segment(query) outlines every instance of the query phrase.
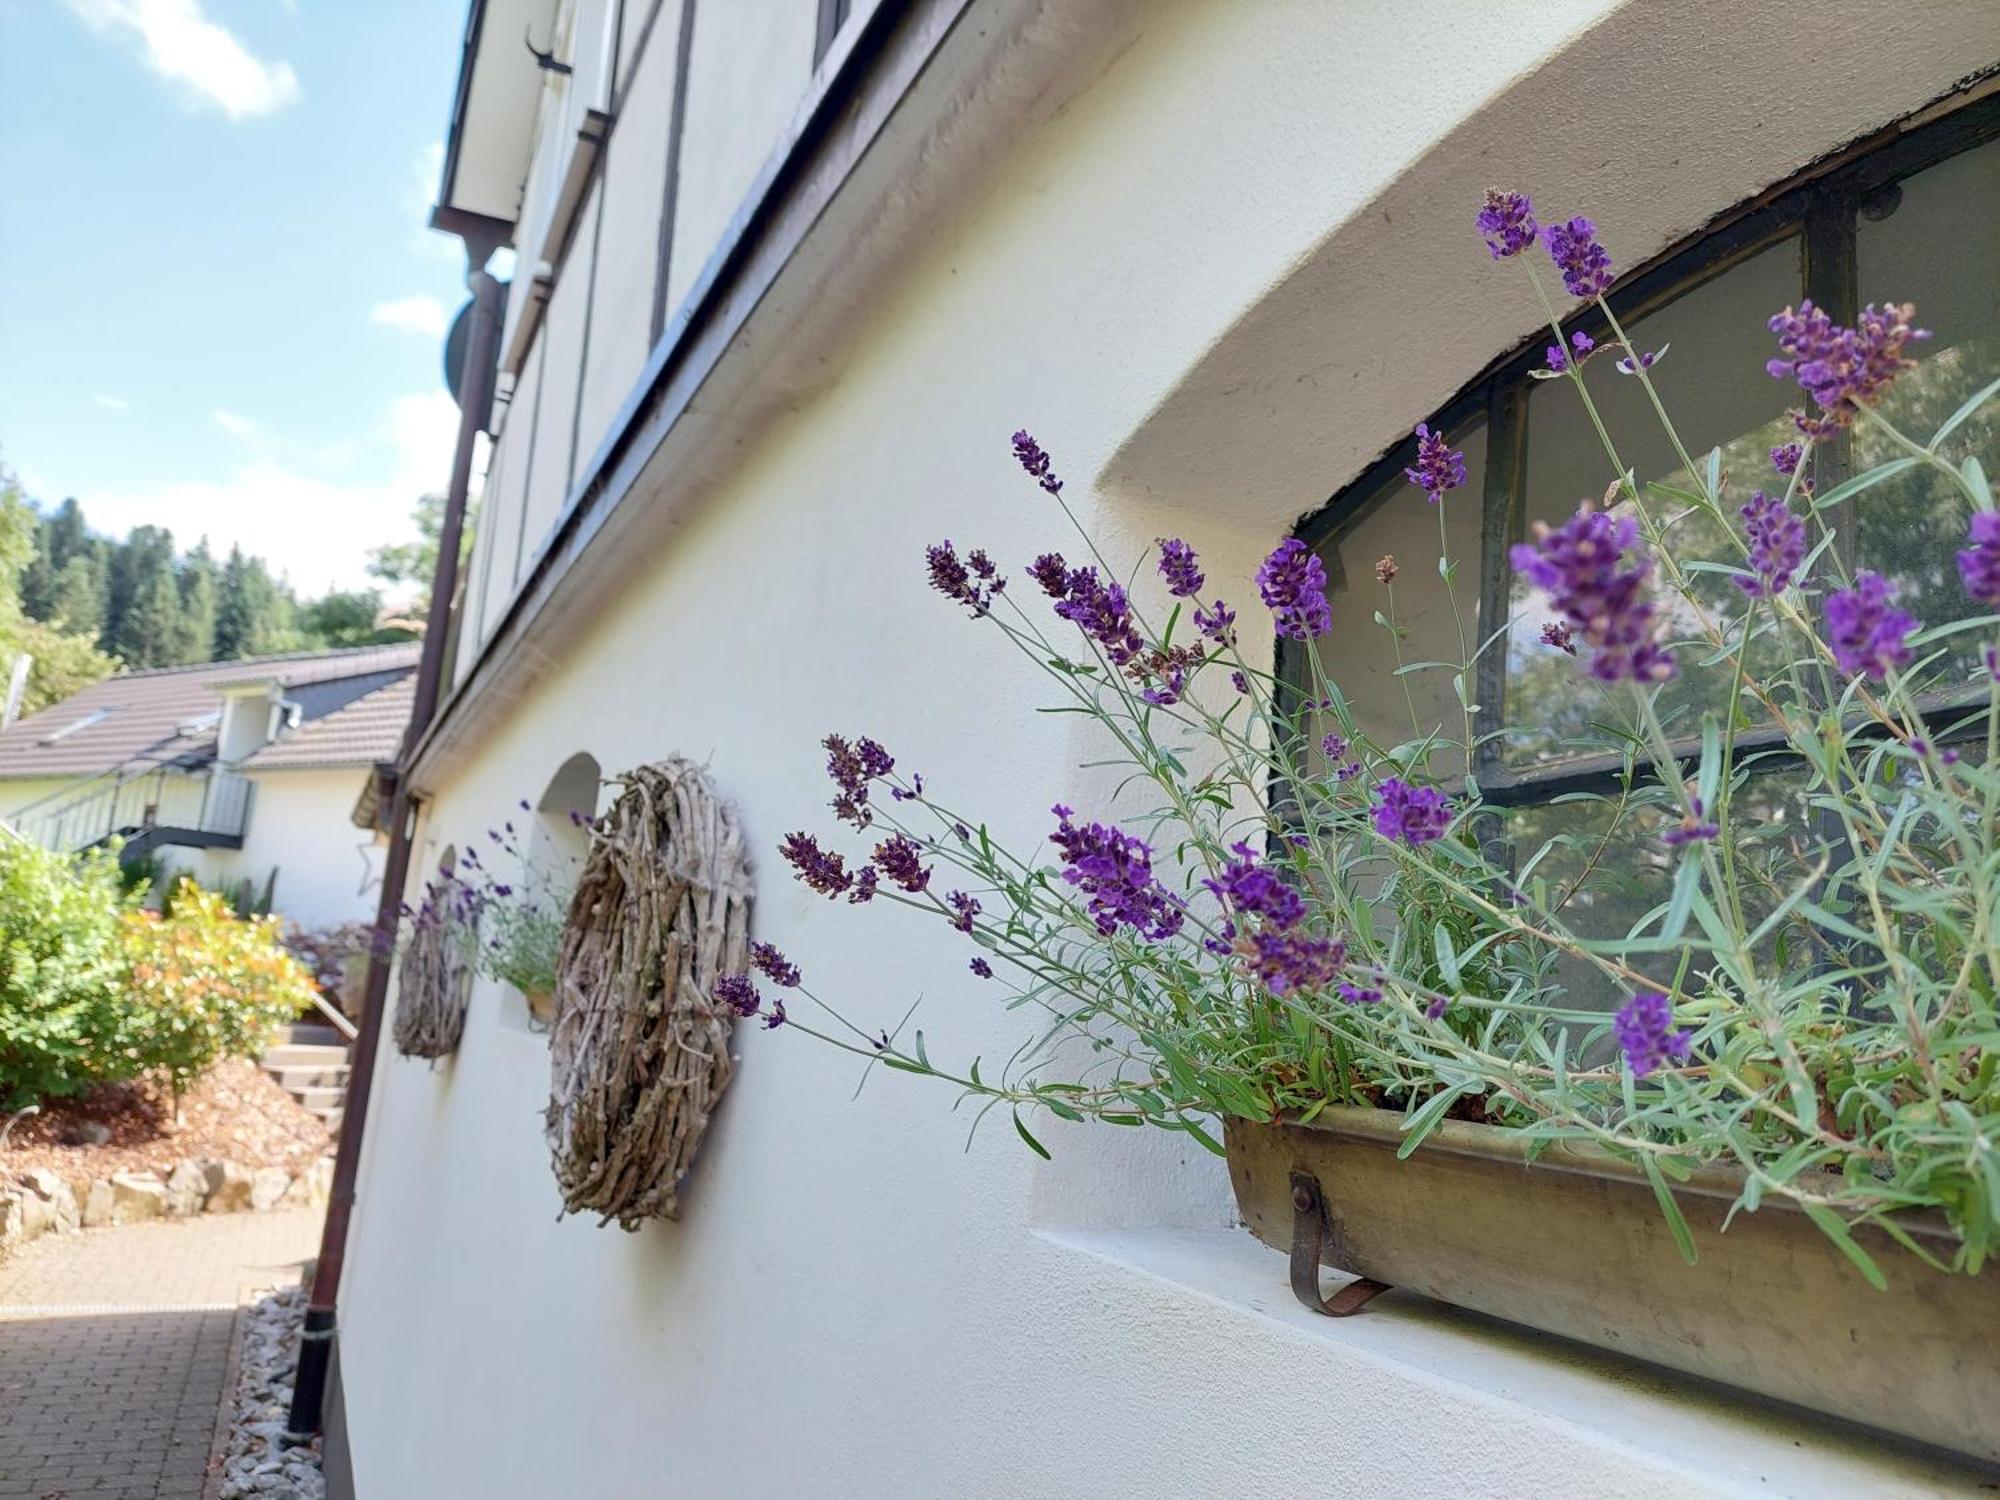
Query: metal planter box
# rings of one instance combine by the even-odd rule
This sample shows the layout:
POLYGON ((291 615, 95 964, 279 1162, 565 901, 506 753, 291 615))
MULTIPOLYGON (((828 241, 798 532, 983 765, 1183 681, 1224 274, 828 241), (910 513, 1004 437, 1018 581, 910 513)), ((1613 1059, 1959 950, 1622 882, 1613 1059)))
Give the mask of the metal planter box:
MULTIPOLYGON (((1941 1275, 1877 1230, 1856 1234, 1890 1281, 1889 1291, 1876 1291, 1803 1213, 1774 1198, 1720 1230, 1741 1178, 1719 1169, 1673 1187, 1698 1249, 1698 1264, 1683 1261, 1644 1173, 1598 1151, 1558 1145, 1530 1165, 1518 1135, 1491 1126, 1446 1121, 1407 1159, 1399 1161, 1400 1115, 1362 1108, 1327 1108, 1311 1124, 1227 1122, 1226 1144, 1234 1191, 1246 1224, 1260 1240, 1293 1255, 1293 1290, 1317 1311, 1354 1312, 1378 1288, 1359 1282, 1326 1304, 1318 1291, 1320 1265, 1975 1456, 2000 1462, 2000 1275, 1941 1275)), ((1948 1257, 1955 1240, 1939 1221, 1908 1226, 1948 1257)))

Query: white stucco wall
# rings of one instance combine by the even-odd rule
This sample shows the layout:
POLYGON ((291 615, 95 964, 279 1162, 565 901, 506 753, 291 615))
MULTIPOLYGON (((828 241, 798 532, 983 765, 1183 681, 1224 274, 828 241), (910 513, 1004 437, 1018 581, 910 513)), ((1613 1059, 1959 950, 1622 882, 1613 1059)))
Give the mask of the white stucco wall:
MULTIPOLYGON (((578 750, 614 770, 678 751, 710 762, 757 851, 757 927, 866 1023, 892 1024, 917 994, 932 1055, 1003 1057, 1024 1034, 970 979, 956 935, 891 908, 830 905, 789 880, 773 846, 791 828, 832 829, 817 742, 828 730, 876 735, 943 798, 977 809, 1022 849, 1046 835, 1051 801, 1115 813, 1029 667, 922 584, 922 547, 944 535, 1020 565, 1075 538, 1007 458, 1007 433, 1025 423, 1050 446, 1093 530, 1122 556, 1165 533, 1193 539, 1217 588, 1254 607, 1247 579, 1286 525, 1519 335, 1518 309, 1471 232, 1477 186, 1437 210, 1452 239, 1341 238, 1363 224, 1408 222, 1398 189, 1432 169, 1462 187, 1495 173, 1540 191, 1539 161, 1614 160, 1585 199, 1567 165, 1548 186, 1595 216, 1628 262, 1820 153, 1927 100, 2000 49, 1992 17, 1972 6, 1909 6, 1887 38, 1860 3, 1797 8, 1782 27, 1723 3, 1622 10, 1605 0, 1519 5, 1153 4, 1105 73, 1050 120, 1012 136, 935 234, 910 248, 831 375, 767 427, 438 787, 414 869, 473 841, 578 750), (1374 289, 1357 316, 1306 347, 1257 322, 1265 299, 1313 274, 1374 289), (1619 120, 1625 78, 1725 99, 1774 130, 1690 147, 1717 116, 1619 120), (1238 444, 1244 483, 1171 484, 1176 434, 1154 420, 1165 409, 1238 444), (1431 295, 1496 309, 1402 359, 1397 329, 1431 295), (1261 348, 1273 387, 1192 403, 1216 352, 1261 348), (1291 381, 1331 351, 1362 372, 1299 395, 1291 381), (1537 88, 1552 100, 1540 113, 1503 107, 1537 88), (1623 27, 1623 62, 1590 51, 1623 27), (1810 70, 1789 34, 1816 27, 1810 70), (1670 193, 1655 150, 1674 135, 1670 193), (1280 413, 1252 444, 1256 403, 1280 413), (1431 286, 1432 255, 1457 279, 1431 286)), ((1336 1325, 1292 1306, 1281 1260, 1235 1231, 1221 1166, 1189 1143, 1126 1132, 1051 1129, 1052 1165, 1028 1155, 1003 1123, 967 1143, 947 1092, 881 1076, 856 1100, 851 1061, 784 1033, 740 1032, 741 1066, 687 1191, 683 1221, 630 1235, 555 1216, 541 1125, 547 1050, 481 985, 458 1054, 435 1068, 382 1051, 341 1309, 341 1365, 358 1492, 364 1496, 975 1495, 1936 1494, 1963 1478, 1937 1463, 1406 1302, 1336 1325)))
POLYGON ((369 773, 361 767, 276 770, 249 773, 252 800, 244 844, 240 850, 162 850, 163 858, 214 886, 227 887, 247 878, 260 891, 273 870, 277 871, 272 910, 297 927, 316 928, 374 919, 383 853, 369 832, 355 827, 349 818, 369 773))

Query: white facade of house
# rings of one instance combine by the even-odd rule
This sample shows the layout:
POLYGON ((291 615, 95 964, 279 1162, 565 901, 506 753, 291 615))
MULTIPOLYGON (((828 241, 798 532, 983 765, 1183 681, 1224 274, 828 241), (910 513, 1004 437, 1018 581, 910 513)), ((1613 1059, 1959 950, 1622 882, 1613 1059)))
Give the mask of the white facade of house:
MULTIPOLYGON (((889 908, 831 905, 791 881, 774 848, 790 829, 828 829, 820 737, 867 733, 1021 849, 1044 837, 1051 802, 1115 814, 1086 745, 1016 654, 923 586, 923 547, 945 536, 1021 565, 1068 538, 1060 515, 1010 463, 1007 434, 1025 424, 1050 447, 1080 516, 1114 557, 1184 534, 1238 605, 1275 540, 1539 322, 1527 288, 1489 266, 1471 217, 1494 183, 1595 218, 1621 265, 1638 264, 1829 153, 1922 109, 2000 59, 2000 9, 1982 4, 1535 3, 1080 3, 995 0, 898 10, 943 18, 935 49, 591 544, 564 538, 560 519, 619 458, 620 413, 695 310, 731 228, 868 19, 863 2, 816 71, 809 0, 702 0, 686 31, 679 0, 562 5, 575 75, 545 82, 504 346, 522 325, 583 88, 616 119, 499 422, 450 703, 415 770, 426 808, 414 870, 473 843, 581 751, 610 772, 677 753, 708 761, 757 851, 755 925, 867 1024, 893 1025, 917 995, 932 1055, 1004 1057, 1025 1033, 982 994, 952 933, 889 908), (661 342, 651 336, 679 40, 691 39, 661 342)), ((514 998, 482 980, 456 1057, 434 1068, 381 1051, 338 1325, 342 1426, 362 1497, 968 1495, 1957 1494, 1967 1473, 1935 1459, 1424 1304, 1397 1303, 1336 1323, 1292 1302, 1282 1259, 1238 1230, 1223 1166, 1186 1140, 1053 1126, 1045 1164, 1002 1124, 971 1139, 939 1087, 877 1075, 858 1099, 853 1061, 784 1032, 738 1031, 740 1066, 673 1223, 634 1233, 557 1219, 541 1125, 549 1059, 514 998)), ((1259 610, 1243 610, 1247 653, 1272 649, 1259 610)))

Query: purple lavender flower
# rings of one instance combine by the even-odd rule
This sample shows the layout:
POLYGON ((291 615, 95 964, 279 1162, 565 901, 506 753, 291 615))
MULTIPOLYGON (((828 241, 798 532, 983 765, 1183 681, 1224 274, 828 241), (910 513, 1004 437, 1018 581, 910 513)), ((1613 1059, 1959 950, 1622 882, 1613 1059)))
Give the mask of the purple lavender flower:
POLYGON ((928 886, 931 872, 921 864, 921 846, 903 834, 899 833, 877 845, 871 862, 886 877, 905 891, 913 894, 923 892, 928 886))
POLYGON ((1275 995, 1282 996, 1295 991, 1321 988, 1334 981, 1345 961, 1346 949, 1338 940, 1314 937, 1304 933, 1266 928, 1249 938, 1246 967, 1252 975, 1275 995))
POLYGON ((1206 580, 1199 568, 1197 556, 1188 543, 1180 539, 1167 539, 1160 542, 1159 571, 1167 583, 1169 593, 1176 597, 1191 597, 1199 593, 1206 580))
POLYGON ((1626 551, 1637 539, 1637 524, 1629 518, 1616 521, 1587 502, 1559 530, 1537 523, 1538 542, 1516 544, 1510 555, 1515 569, 1551 595, 1552 601, 1593 648, 1590 671, 1602 680, 1663 680, 1675 676, 1675 662, 1654 640, 1653 608, 1640 589, 1652 566, 1642 555, 1630 568, 1620 568, 1626 551))
POLYGON ((1233 628, 1237 614, 1223 600, 1217 599, 1209 610, 1197 604, 1193 612, 1194 623, 1203 637, 1226 649, 1234 644, 1235 638, 1233 628))
MULTIPOLYGON (((852 891, 848 897, 849 904, 865 904, 873 899, 877 890, 879 878, 876 868, 872 865, 864 865, 854 878, 852 891)), ((830 891, 829 895, 838 894, 830 891)))
POLYGON ((1087 906, 1100 933, 1109 937, 1121 923, 1131 926, 1143 937, 1161 941, 1180 930, 1185 913, 1153 876, 1150 865, 1150 847, 1140 839, 1096 822, 1080 827, 1072 823, 1072 810, 1058 804, 1052 811, 1061 820, 1053 837, 1067 866, 1062 878, 1088 896, 1087 906))
POLYGON ((1982 658, 1988 674, 1995 682, 2000 682, 2000 649, 1989 645, 1983 649, 1982 658))
POLYGON ((1704 818, 1705 809, 1701 798, 1691 798, 1688 812, 1679 823, 1661 833, 1661 842, 1671 848, 1679 848, 1691 843, 1711 841, 1720 836, 1719 825, 1704 818))
POLYGON ((1136 629, 1126 592, 1120 584, 1103 584, 1094 566, 1075 569, 1068 575, 1066 595, 1054 605, 1055 614, 1072 622, 1096 643, 1115 666, 1126 666, 1144 651, 1144 641, 1136 629))
POLYGON ((1547 233, 1547 243, 1552 260, 1561 273, 1564 287, 1572 296, 1586 298, 1597 297, 1610 287, 1613 277, 1609 256, 1596 239, 1595 225, 1588 218, 1575 217, 1563 224, 1549 226, 1547 233))
POLYGON ((1069 572, 1066 562, 1059 553, 1046 553, 1038 556, 1028 569, 1030 577, 1053 599, 1067 598, 1069 591, 1069 572))
POLYGON ((1350 744, 1345 737, 1337 732, 1329 732, 1322 737, 1320 747, 1324 756, 1330 761, 1338 761, 1346 755, 1350 744))
POLYGON ((1238 670, 1232 672, 1230 679, 1232 686, 1237 693, 1247 697, 1252 689, 1244 672, 1238 670))
POLYGON ((987 960, 982 957, 974 957, 969 964, 969 969, 974 975, 983 979, 991 979, 994 972, 987 960))
POLYGON ((1789 587, 1805 555, 1807 538, 1804 520, 1790 511, 1781 497, 1773 497, 1759 491, 1740 509, 1750 541, 1750 558, 1756 577, 1734 576, 1733 581, 1751 597, 1775 597, 1789 587))
POLYGON ((1989 604, 2000 604, 2000 511, 1981 511, 1972 517, 1969 530, 1970 547, 1957 552, 1957 563, 1966 594, 1973 601, 1989 604))
MULTIPOLYGON (((1545 358, 1547 367, 1551 372, 1564 373, 1570 368, 1571 360, 1570 355, 1561 344, 1554 344, 1546 347, 1545 358)), ((1585 332, 1578 330, 1570 334, 1570 343, 1574 349, 1578 363, 1595 348, 1594 340, 1585 332)))
POLYGON ((1572 656, 1577 654, 1574 638, 1574 627, 1566 621, 1548 621, 1543 625, 1540 637, 1541 642, 1572 656))
POLYGON ((804 832, 793 832, 780 848, 781 856, 794 866, 796 877, 813 890, 830 898, 839 896, 847 891, 853 882, 853 877, 846 869, 841 855, 833 851, 822 851, 815 838, 804 832))
POLYGON ((1417 462, 1404 470, 1405 480, 1426 491, 1432 504, 1440 503, 1445 492, 1463 486, 1466 480, 1466 468, 1463 453, 1450 448, 1445 442, 1441 433, 1433 433, 1426 424, 1419 423, 1414 432, 1418 440, 1417 462))
POLYGON ((1026 429, 1015 431, 1011 440, 1015 457, 1028 474, 1037 479, 1043 489, 1052 495, 1060 495, 1064 482, 1051 471, 1051 459, 1026 429))
POLYGON ((1684 1059, 1688 1054, 1691 1038, 1690 1032, 1672 1030, 1673 1017, 1671 1005, 1666 995, 1652 991, 1639 991, 1615 1015, 1613 1028, 1616 1039, 1635 1077, 1644 1078, 1668 1062, 1684 1059))
POLYGON ((761 996, 747 974, 728 974, 718 979, 714 986, 714 998, 741 1016, 747 1018, 758 1014, 761 1007, 761 996))
POLYGON ((1774 468, 1781 476, 1790 477, 1796 473, 1803 456, 1803 446, 1797 442, 1788 442, 1771 449, 1769 455, 1774 468))
POLYGON ((1335 767, 1333 774, 1337 782, 1344 783, 1353 780, 1361 775, 1364 769, 1362 763, 1358 760, 1349 760, 1335 767))
POLYGON ((774 1000, 770 1010, 766 1015, 763 1022, 765 1029, 774 1030, 783 1025, 787 1019, 786 1007, 780 997, 774 1000))
POLYGON ((966 605, 974 616, 984 615, 989 611, 993 597, 1005 589, 1005 580, 997 577, 997 568, 982 550, 973 550, 963 562, 958 558, 952 542, 948 539, 927 548, 926 553, 931 586, 948 597, 966 605))
POLYGON ((1399 778, 1390 777, 1379 784, 1374 811, 1374 824, 1379 834, 1414 848, 1444 837, 1452 816, 1448 799, 1435 787, 1413 787, 1399 778))
POLYGON ((1448 1006, 1448 998, 1441 995, 1434 998, 1426 1007, 1424 1013, 1427 1019, 1435 1021, 1442 1018, 1446 1013, 1448 1006))
POLYGON ((1373 985, 1363 985, 1342 981, 1335 990, 1339 998, 1346 1003, 1354 1005, 1371 1005, 1380 1003, 1383 998, 1383 990, 1373 985))
POLYGON ((1834 323, 1828 313, 1807 299, 1769 319, 1769 327, 1778 337, 1781 357, 1768 361, 1767 370, 1775 378, 1793 378, 1822 411, 1818 418, 1794 412, 1794 423, 1806 437, 1827 438, 1852 423, 1860 408, 1874 404, 1897 375, 1915 364, 1905 353, 1907 344, 1929 338, 1928 331, 1913 328, 1914 304, 1868 304, 1851 330, 1834 323))
POLYGON ((752 965, 764 974, 772 983, 785 988, 797 987, 801 982, 800 970, 775 945, 758 941, 751 944, 750 953, 752 965))
POLYGON ((888 776, 894 767, 894 760, 878 742, 864 736, 852 745, 841 735, 828 734, 821 745, 828 753, 827 772, 841 793, 831 804, 837 816, 859 828, 866 828, 872 821, 872 813, 868 807, 869 782, 888 776))
POLYGON ((1631 355, 1622 356, 1615 361, 1614 368, 1620 373, 1629 375, 1652 368, 1656 361, 1666 353, 1668 346, 1664 345, 1658 351, 1639 351, 1636 366, 1631 355))
POLYGON ((1888 582, 1870 570, 1856 575, 1855 587, 1831 594, 1824 603, 1829 642, 1840 670, 1848 675, 1885 678, 1891 670, 1907 665, 1914 655, 1906 639, 1918 626, 1913 616, 1891 605, 1896 593, 1888 582))
POLYGON ((953 890, 947 897, 947 904, 952 913, 951 924, 963 933, 970 934, 973 930, 974 920, 982 909, 980 902, 966 892, 953 890))
POLYGON ((1270 926, 1283 931, 1295 925, 1305 916, 1306 906, 1299 892, 1270 867, 1259 862, 1247 843, 1239 842, 1231 846, 1235 859, 1224 867, 1219 877, 1203 879, 1202 884, 1219 899, 1237 920, 1249 915, 1259 916, 1270 926))
POLYGON ((1493 189, 1488 192, 1476 220, 1478 230, 1484 239, 1493 259, 1511 258, 1535 242, 1539 230, 1527 195, 1493 189))
POLYGON ((1331 628, 1331 610, 1325 595, 1326 580, 1323 562, 1298 538, 1287 538, 1270 554, 1255 577, 1263 602, 1273 612, 1278 635, 1306 641, 1331 628))

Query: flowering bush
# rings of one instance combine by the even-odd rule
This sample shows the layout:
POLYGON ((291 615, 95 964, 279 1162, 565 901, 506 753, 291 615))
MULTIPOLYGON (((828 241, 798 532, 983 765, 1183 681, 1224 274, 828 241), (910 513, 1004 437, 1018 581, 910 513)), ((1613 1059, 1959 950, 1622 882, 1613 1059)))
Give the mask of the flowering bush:
POLYGON ((186 880, 176 892, 170 916, 137 909, 124 915, 121 943, 127 967, 125 1049, 133 1071, 165 1070, 177 1092, 223 1056, 260 1055, 275 1031, 310 1006, 314 988, 310 974, 283 948, 275 918, 238 918, 223 897, 186 880))
MULTIPOLYGON (((1285 682, 1239 651, 1234 608, 1210 595, 1195 547, 1165 540, 1156 559, 1165 614, 1144 608, 1085 533, 1086 562, 1050 552, 1025 569, 1047 612, 1008 587, 998 563, 945 540, 929 551, 929 582, 1046 672, 1062 708, 1091 718, 1128 769, 1123 825, 1055 806, 1051 854, 1004 850, 973 815, 865 738, 827 737, 836 816, 862 832, 873 851, 850 859, 807 831, 781 848, 812 890, 850 904, 892 901, 940 917, 964 937, 969 973, 1039 1019, 1032 1039, 999 1075, 933 1061, 922 1034, 869 1030, 803 985, 799 969, 762 943, 751 973, 729 977, 728 1004, 896 1069, 941 1078, 990 1106, 1007 1106, 1028 1145, 1034 1112, 1183 1131, 1215 1149, 1214 1117, 1310 1119, 1329 1104, 1372 1104, 1405 1114, 1405 1153, 1448 1115, 1503 1125, 1541 1143, 1583 1140, 1639 1164, 1688 1255, 1692 1242, 1671 1194, 1697 1165, 1731 1163, 1743 1175, 1739 1208, 1796 1203, 1879 1285, 1881 1272, 1849 1232, 1873 1223, 1937 1264, 1901 1220, 1939 1211, 1961 1238, 1952 1268, 1977 1271, 2000 1217, 2000 517, 1978 459, 1945 457, 1945 441, 2000 390, 1999 381, 1970 399, 1927 441, 1901 432, 1880 404, 1924 336, 1907 305, 1872 306, 1843 328, 1810 302, 1772 317, 1771 376, 1798 384, 1797 438, 1773 453, 1762 485, 1682 445, 1648 373, 1665 350, 1640 351, 1606 302, 1613 267, 1593 224, 1581 217, 1544 231, 1524 194, 1491 195, 1477 216, 1494 260, 1527 268, 1555 337, 1542 378, 1568 381, 1602 442, 1610 488, 1512 549, 1530 632, 1476 643, 1457 620, 1458 660, 1402 667, 1448 674, 1455 720, 1393 742, 1361 725, 1315 651, 1285 682), (1550 670, 1590 707, 1578 728, 1619 770, 1615 795, 1594 799, 1609 827, 1585 839, 1491 802, 1465 768, 1481 765, 1472 685, 1483 655, 1520 648, 1538 626, 1550 670), (1835 539, 1856 497, 1882 480, 1920 470, 1963 505, 1959 617, 1927 628, 1872 571, 1850 572, 1835 539), (1546 873, 1559 849, 1650 845, 1670 873, 1624 931, 1585 931, 1568 882, 1546 873), (1642 388, 1680 463, 1671 483, 1642 480, 1623 460, 1582 373, 1605 354, 1642 388), (1854 432, 1895 456, 1822 494, 1811 483, 1813 449, 1854 432), (1609 335, 1565 335, 1533 264, 1539 242, 1567 291, 1593 301, 1609 335), (1804 814, 1781 841, 1763 837, 1758 773, 1784 766, 1804 814), (1683 670, 1716 688, 1693 695, 1669 690, 1683 670), (1689 556, 1690 536, 1719 538, 1717 555, 1689 556)), ((1277 635, 1308 644, 1332 626, 1321 559, 1296 539, 1273 550, 1254 583, 1277 635)), ((1440 433, 1419 429, 1408 503, 1438 508, 1441 574, 1450 585, 1445 507, 1464 503, 1465 463, 1440 433)), ((1026 473, 1068 513, 1054 459, 1018 432, 1013 449, 1026 473)), ((1400 570, 1392 557, 1376 568, 1382 587, 1400 570)))
POLYGON ((121 893, 116 860, 109 853, 93 852, 73 860, 28 843, 10 834, 0 834, 0 1111, 10 1111, 38 1101, 78 1093, 107 1078, 119 1076, 123 1011, 120 994, 119 921, 126 899, 121 893))

